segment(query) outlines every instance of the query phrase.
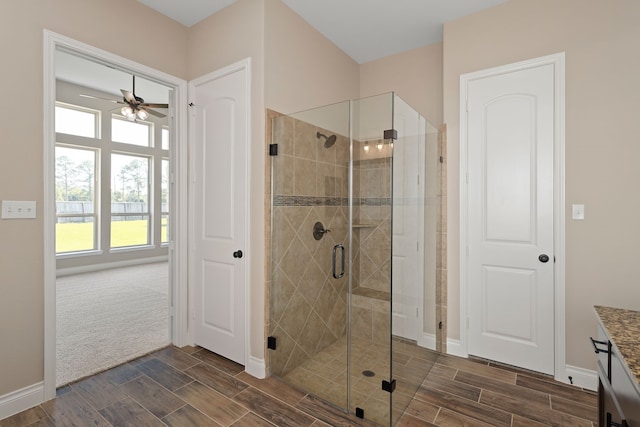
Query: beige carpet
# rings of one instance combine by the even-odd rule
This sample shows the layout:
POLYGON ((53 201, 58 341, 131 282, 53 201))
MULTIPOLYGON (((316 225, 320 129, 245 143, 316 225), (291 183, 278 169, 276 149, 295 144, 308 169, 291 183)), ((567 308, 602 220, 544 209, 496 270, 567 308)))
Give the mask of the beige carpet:
POLYGON ((100 271, 57 278, 57 288, 56 385, 60 386, 133 359, 169 344, 168 281, 168 264, 165 262, 100 271))

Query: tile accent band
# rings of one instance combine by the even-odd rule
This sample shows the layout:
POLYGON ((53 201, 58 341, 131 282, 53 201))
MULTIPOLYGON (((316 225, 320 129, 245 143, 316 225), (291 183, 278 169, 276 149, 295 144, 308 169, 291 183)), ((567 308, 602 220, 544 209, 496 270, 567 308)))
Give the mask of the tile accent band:
MULTIPOLYGON (((275 195, 273 198, 273 206, 348 206, 349 198, 337 197, 298 196, 275 195)), ((392 203, 391 198, 354 198, 354 205, 359 206, 391 206, 392 203)))

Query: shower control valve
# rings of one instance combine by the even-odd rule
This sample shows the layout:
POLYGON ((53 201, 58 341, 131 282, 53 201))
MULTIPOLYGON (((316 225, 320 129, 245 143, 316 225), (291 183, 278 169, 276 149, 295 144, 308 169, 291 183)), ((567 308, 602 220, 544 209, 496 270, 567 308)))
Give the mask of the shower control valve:
POLYGON ((314 224, 313 231, 313 235, 315 240, 320 240, 324 235, 325 234, 330 232, 332 230, 326 229, 325 229, 323 224, 321 222, 317 222, 314 224))

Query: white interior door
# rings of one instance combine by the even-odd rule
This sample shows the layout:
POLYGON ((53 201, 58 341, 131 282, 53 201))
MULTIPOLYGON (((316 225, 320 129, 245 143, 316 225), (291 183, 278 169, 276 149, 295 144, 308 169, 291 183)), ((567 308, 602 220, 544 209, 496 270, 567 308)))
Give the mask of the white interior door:
POLYGON ((467 216, 468 349, 469 354, 549 374, 554 374, 554 98, 554 64, 545 64, 470 80, 467 84, 467 119, 468 187, 467 216))
POLYGON ((424 169, 425 121, 413 110, 396 97, 394 101, 394 127, 398 133, 398 138, 393 145, 393 198, 392 281, 392 335, 418 341, 422 320, 422 307, 424 280, 423 272, 424 268, 424 247, 421 237, 423 233, 424 203, 424 169))
POLYGON ((192 127, 194 142, 194 192, 194 270, 195 321, 194 336, 196 344, 239 363, 245 364, 246 344, 246 289, 248 260, 245 253, 247 245, 248 185, 248 83, 246 66, 227 71, 215 72, 192 82, 191 102, 193 106, 192 127))

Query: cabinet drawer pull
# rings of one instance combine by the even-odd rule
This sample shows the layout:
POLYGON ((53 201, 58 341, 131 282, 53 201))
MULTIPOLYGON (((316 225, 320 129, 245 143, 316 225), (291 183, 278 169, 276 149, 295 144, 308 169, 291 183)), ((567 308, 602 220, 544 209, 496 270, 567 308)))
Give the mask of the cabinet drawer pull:
POLYGON ((590 338, 595 351, 595 353, 609 353, 608 346, 608 342, 600 341, 596 340, 591 337, 590 338), (606 346, 608 347, 606 349, 598 348, 597 344, 600 344, 606 346))

